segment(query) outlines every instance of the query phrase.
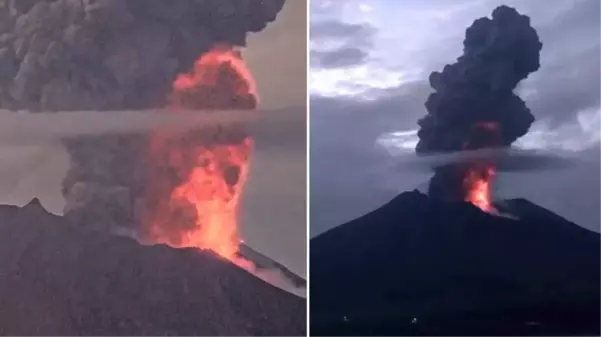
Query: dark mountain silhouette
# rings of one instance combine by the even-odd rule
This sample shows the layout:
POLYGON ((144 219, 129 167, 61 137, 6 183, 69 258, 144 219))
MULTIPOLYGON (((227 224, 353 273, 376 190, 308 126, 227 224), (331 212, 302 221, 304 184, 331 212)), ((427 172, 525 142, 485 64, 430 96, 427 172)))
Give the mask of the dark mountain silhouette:
POLYGON ((509 200, 497 207, 519 219, 488 214, 468 203, 436 200, 416 191, 401 194, 379 209, 324 233, 312 239, 310 245, 311 284, 310 289, 311 335, 557 335, 599 335, 600 299, 600 236, 524 199, 509 200))
POLYGON ((174 249, 163 245, 143 246, 132 239, 119 237, 96 231, 87 231, 66 223, 63 218, 46 212, 37 199, 24 207, 0 206, 0 335, 305 335, 305 300, 270 285, 212 253, 193 249, 174 249))

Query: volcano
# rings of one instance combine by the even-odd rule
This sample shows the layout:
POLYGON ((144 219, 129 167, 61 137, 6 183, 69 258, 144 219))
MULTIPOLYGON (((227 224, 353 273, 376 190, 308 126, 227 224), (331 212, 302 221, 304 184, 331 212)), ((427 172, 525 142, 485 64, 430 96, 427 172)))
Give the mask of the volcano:
POLYGON ((513 199, 494 205, 500 214, 489 213, 468 202, 444 200, 413 191, 403 193, 378 209, 313 238, 310 243, 311 285, 310 289, 311 335, 600 335, 600 234, 585 229, 525 199, 513 199))
POLYGON ((23 207, 0 206, 0 331, 0 335, 258 335, 305 335, 305 300, 268 284, 213 251, 192 248, 178 249, 163 245, 143 246, 133 239, 112 235, 103 231, 82 229, 81 224, 73 224, 61 217, 49 213, 35 200, 23 207))

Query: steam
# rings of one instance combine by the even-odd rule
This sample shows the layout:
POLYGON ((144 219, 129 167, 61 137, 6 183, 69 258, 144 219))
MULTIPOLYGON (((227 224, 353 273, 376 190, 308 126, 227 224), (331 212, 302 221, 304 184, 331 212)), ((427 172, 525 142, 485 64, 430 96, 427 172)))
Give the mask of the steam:
MULTIPOLYGON (((419 121, 418 141, 415 150, 418 155, 459 151, 466 149, 475 150, 487 147, 507 147, 520 137, 526 134, 534 121, 534 117, 526 106, 524 101, 513 92, 518 83, 540 67, 539 59, 542 45, 535 30, 531 27, 529 17, 518 13, 514 8, 503 5, 493 10, 492 19, 485 17, 477 19, 466 31, 463 53, 455 63, 446 65, 441 72, 434 71, 429 78, 430 84, 435 91, 428 98, 425 105, 429 113, 419 121)), ((436 167, 429 186, 429 194, 444 197, 464 199, 465 190, 463 181, 468 171, 452 165, 436 167)))

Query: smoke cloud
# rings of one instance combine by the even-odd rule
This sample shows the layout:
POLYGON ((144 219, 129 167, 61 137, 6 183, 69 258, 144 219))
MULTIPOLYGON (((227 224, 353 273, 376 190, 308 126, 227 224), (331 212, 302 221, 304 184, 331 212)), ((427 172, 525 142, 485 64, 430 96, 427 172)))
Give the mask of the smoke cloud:
MULTIPOLYGON (((441 72, 436 71, 430 74, 429 81, 435 92, 430 95, 425 104, 428 114, 418 121, 420 128, 417 134, 419 139, 415 149, 418 155, 480 149, 490 147, 507 147, 520 137, 526 134, 534 121, 534 117, 526 106, 524 101, 513 92, 518 83, 540 68, 540 53, 542 46, 537 33, 531 25, 529 17, 518 13, 514 8, 503 5, 493 10, 491 18, 484 17, 478 19, 466 30, 463 53, 455 63, 446 65, 441 72)), ((466 194, 464 179, 471 169, 452 165, 447 165, 436 168, 429 186, 429 195, 447 198, 465 200, 466 194)))
MULTIPOLYGON (((207 111, 257 108, 257 102, 251 92, 230 70, 241 56, 232 49, 245 46, 247 34, 260 31, 273 21, 284 4, 283 0, 118 0, 9 0, 0 3, 0 108, 52 114, 56 119, 37 137, 74 135, 83 132, 88 135, 62 140, 72 162, 60 191, 66 200, 64 213, 68 218, 92 228, 106 230, 108 225, 125 226, 140 225, 140 215, 148 205, 148 183, 161 179, 149 177, 149 166, 155 164, 149 156, 150 140, 148 134, 114 135, 115 130, 134 131, 153 127, 161 118, 147 115, 128 120, 132 113, 116 116, 124 111, 156 109, 171 107, 207 111), (220 67, 214 65, 207 76, 216 80, 211 84, 193 79, 195 85, 184 90, 176 87, 186 84, 182 74, 199 74, 196 62, 200 56, 216 49, 230 51, 231 59, 220 67), (79 124, 81 111, 96 111, 99 119, 108 119, 93 126, 79 124), (62 126, 55 124, 69 111, 74 115, 73 119, 62 126), (250 92, 246 96, 239 92, 250 92)), ((235 143, 244 137, 246 130, 228 123, 212 126, 194 134, 186 133, 186 142, 201 140, 202 144, 235 143)), ((178 115, 179 121, 163 119, 178 125, 186 117, 178 115)), ((175 148, 182 142, 172 141, 175 148)), ((163 175, 173 174, 168 169, 163 175)))
POLYGON ((520 81, 539 68, 539 57, 542 45, 535 30, 530 25, 529 16, 521 15, 513 8, 504 5, 496 8, 492 13, 492 19, 485 17, 477 19, 466 31, 463 53, 455 63, 446 65, 441 72, 432 72, 429 78, 430 85, 435 91, 428 98, 425 104, 428 114, 418 122, 420 128, 418 132, 419 142, 416 148, 417 154, 437 152, 459 151, 464 149, 464 143, 470 138, 474 125, 483 122, 494 122, 499 129, 499 145, 507 146, 526 133, 535 119, 523 101, 513 91, 520 81))
POLYGON ((5 108, 38 111, 147 109, 164 106, 173 81, 178 74, 189 71, 197 57, 216 44, 223 43, 235 46, 245 46, 247 33, 261 31, 269 21, 273 21, 283 5, 284 0, 178 0, 174 1, 154 0, 26 0, 11 0, 0 3, 0 98, 0 104, 5 108))

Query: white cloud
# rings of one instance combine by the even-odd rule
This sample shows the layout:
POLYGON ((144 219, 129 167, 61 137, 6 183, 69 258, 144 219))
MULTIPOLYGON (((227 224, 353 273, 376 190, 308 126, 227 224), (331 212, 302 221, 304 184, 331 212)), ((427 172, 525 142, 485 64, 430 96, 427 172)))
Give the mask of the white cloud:
POLYGON ((575 123, 566 123, 554 128, 550 127, 548 122, 544 121, 536 122, 533 126, 530 132, 516 142, 516 145, 523 148, 534 149, 554 150, 577 151, 584 150, 592 145, 600 142, 600 134, 601 112, 599 108, 578 112, 575 123))
MULTIPOLYGON (((404 82, 415 79, 416 74, 423 76, 425 69, 437 52, 427 53, 442 44, 440 40, 448 37, 449 29, 440 29, 436 23, 447 20, 439 16, 443 11, 446 16, 453 16, 460 9, 466 7, 456 5, 451 8, 444 7, 444 10, 427 9, 410 2, 406 6, 378 1, 332 1, 320 1, 321 9, 329 7, 319 14, 321 19, 334 20, 351 24, 368 24, 375 28, 376 32, 371 39, 374 48, 369 51, 369 56, 363 66, 332 70, 311 68, 310 84, 312 94, 321 95, 329 97, 338 96, 348 97, 355 96, 359 99, 364 99, 366 92, 375 89, 386 89, 398 86, 404 82), (328 13, 325 17, 320 14, 328 13)), ((340 41, 321 38, 310 42, 311 50, 330 50, 340 48, 340 41)), ((463 28, 458 28, 457 32, 453 31, 451 35, 456 36, 463 28)), ((460 39, 456 46, 460 49, 460 39)))
POLYGON ((312 94, 316 94, 327 97, 344 96, 355 96, 359 99, 370 99, 367 93, 375 89, 385 89, 399 86, 412 79, 408 74, 397 71, 393 71, 366 64, 349 68, 327 69, 313 69, 310 73, 310 90, 312 94))
POLYGON ((367 13, 371 13, 374 9, 370 4, 364 3, 360 3, 358 6, 359 10, 362 12, 367 13))

